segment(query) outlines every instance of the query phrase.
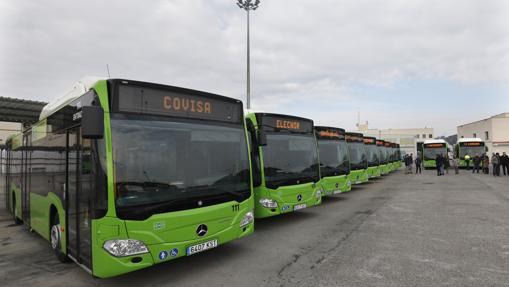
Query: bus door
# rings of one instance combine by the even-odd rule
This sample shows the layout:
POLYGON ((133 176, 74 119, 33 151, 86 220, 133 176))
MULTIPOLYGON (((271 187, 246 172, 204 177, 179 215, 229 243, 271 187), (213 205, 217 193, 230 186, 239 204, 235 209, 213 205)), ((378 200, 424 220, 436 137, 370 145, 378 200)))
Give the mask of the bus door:
POLYGON ((23 135, 22 151, 21 170, 21 193, 22 219, 24 223, 28 226, 30 226, 30 184, 29 186, 30 180, 30 163, 31 151, 29 147, 30 141, 30 132, 23 135))
POLYGON ((67 239, 67 245, 68 255, 78 263, 90 270, 91 270, 91 232, 90 209, 90 202, 91 182, 92 178, 90 166, 90 149, 91 145, 89 139, 81 139, 81 127, 75 127, 68 130, 67 151, 67 172, 66 189, 67 239))

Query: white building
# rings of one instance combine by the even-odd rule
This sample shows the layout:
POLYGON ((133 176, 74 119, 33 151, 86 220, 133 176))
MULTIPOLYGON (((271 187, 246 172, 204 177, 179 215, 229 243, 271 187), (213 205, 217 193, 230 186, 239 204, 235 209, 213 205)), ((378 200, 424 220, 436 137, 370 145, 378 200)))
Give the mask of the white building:
POLYGON ((22 128, 22 124, 20 123, 4 122, 0 122, 0 146, 5 145, 7 139, 10 135, 20 133, 22 128))
POLYGON ((509 154, 509 112, 499 114, 486 119, 481 120, 458 126, 457 129, 458 138, 480 138, 485 141, 489 153, 496 152, 500 153, 505 152, 509 154))
POLYGON ((380 139, 400 144, 400 148, 403 154, 409 154, 411 153, 415 156, 417 154, 418 146, 422 144, 425 140, 434 138, 434 132, 433 128, 426 128, 428 127, 420 128, 394 129, 370 129, 367 122, 363 124, 358 124, 358 131, 363 134, 367 136, 371 136, 380 139))

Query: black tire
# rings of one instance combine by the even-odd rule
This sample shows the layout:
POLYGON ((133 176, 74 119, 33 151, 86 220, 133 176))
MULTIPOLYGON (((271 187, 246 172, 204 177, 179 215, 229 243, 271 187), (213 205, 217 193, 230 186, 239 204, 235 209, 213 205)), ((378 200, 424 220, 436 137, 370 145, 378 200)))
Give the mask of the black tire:
POLYGON ((23 221, 16 217, 16 213, 17 209, 16 200, 13 194, 13 209, 12 207, 13 214, 13 218, 14 224, 19 225, 20 225, 24 222, 23 221))
POLYGON ((59 219, 58 214, 55 214, 51 222, 50 231, 50 245, 54 252, 57 258, 60 262, 64 263, 69 261, 69 259, 66 254, 64 254, 61 250, 61 232, 60 223, 59 219))

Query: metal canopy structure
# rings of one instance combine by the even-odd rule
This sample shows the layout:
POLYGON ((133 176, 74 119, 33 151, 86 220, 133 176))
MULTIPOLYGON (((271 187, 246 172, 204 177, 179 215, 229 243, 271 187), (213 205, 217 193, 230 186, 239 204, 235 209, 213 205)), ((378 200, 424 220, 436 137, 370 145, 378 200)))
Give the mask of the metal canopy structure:
POLYGON ((37 122, 42 109, 47 103, 43 102, 20 99, 10 98, 4 97, 0 97, 0 121, 9 122, 17 122, 21 123, 25 126, 37 122))

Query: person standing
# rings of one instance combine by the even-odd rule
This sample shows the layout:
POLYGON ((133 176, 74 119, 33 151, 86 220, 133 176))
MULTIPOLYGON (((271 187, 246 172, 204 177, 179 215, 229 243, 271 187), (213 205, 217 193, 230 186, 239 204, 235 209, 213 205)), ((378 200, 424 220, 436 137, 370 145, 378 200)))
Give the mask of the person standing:
POLYGON ((420 175, 422 171, 421 166, 422 162, 419 154, 417 154, 417 156, 415 160, 416 174, 419 173, 420 175))
POLYGON ((493 176, 499 176, 499 168, 500 160, 495 153, 492 153, 491 161, 492 163, 493 172, 493 176))
POLYGON ((457 157, 454 157, 452 161, 453 162, 453 166, 455 171, 455 174, 459 174, 459 161, 457 157))
POLYGON ((471 158, 467 153, 464 157, 465 162, 466 166, 466 169, 469 170, 470 168, 470 160, 471 158))
POLYGON ((489 165, 490 161, 489 160, 489 156, 487 154, 483 154, 483 158, 482 162, 483 172, 485 174, 489 174, 489 165))
POLYGON ((503 152, 502 156, 500 158, 502 168, 504 176, 505 175, 509 175, 509 156, 505 153, 507 152, 503 152))
POLYGON ((441 158, 439 154, 437 154, 435 159, 435 163, 437 172, 437 176, 440 176, 441 174, 441 158))
POLYGON ((409 174, 409 168, 411 168, 410 165, 409 160, 409 156, 407 155, 404 156, 405 170, 405 174, 409 174))
POLYGON ((475 155, 473 159, 473 163, 474 167, 472 173, 476 173, 475 172, 479 173, 480 166, 481 162, 481 158, 477 155, 475 155))

